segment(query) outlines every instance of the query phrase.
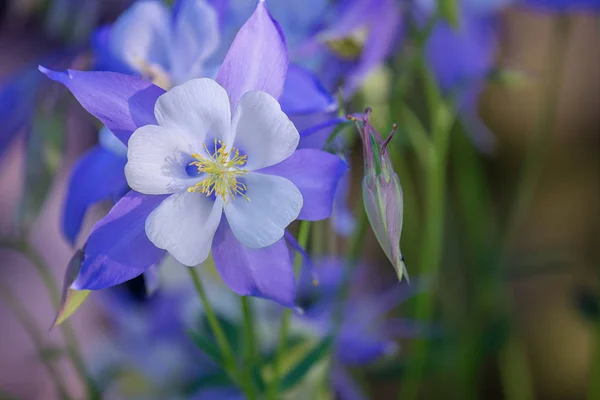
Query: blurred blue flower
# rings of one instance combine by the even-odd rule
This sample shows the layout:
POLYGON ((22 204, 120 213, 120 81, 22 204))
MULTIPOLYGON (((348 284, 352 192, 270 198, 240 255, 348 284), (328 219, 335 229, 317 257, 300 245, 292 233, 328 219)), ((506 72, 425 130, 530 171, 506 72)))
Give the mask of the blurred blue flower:
POLYGON ((522 0, 522 4, 528 7, 531 7, 537 10, 544 11, 554 11, 561 12, 578 11, 582 12, 591 11, 596 11, 600 10, 600 0, 522 0))
MULTIPOLYGON (((396 352, 398 348, 396 340, 427 334, 427 329, 412 320, 396 317, 391 317, 387 315, 404 301, 423 289, 423 285, 398 284, 377 294, 366 292, 364 284, 369 272, 365 265, 360 265, 351 280, 351 295, 343 307, 341 322, 335 344, 335 355, 332 373, 332 386, 342 399, 363 399, 357 384, 352 382, 345 370, 346 367, 369 364, 396 352)), ((296 316, 296 320, 313 328, 314 332, 324 337, 336 331, 334 312, 336 312, 338 291, 343 282, 344 269, 348 267, 342 259, 332 257, 315 260, 314 271, 318 279, 318 285, 314 284, 312 275, 305 272, 299 284, 298 303, 305 313, 296 316)))
MULTIPOLYGON (((451 27, 447 21, 437 21, 426 44, 425 51, 426 60, 441 88, 447 94, 453 94, 459 102, 461 117, 472 132, 476 145, 485 150, 491 147, 494 139, 492 134, 481 120, 477 111, 477 102, 486 80, 495 65, 495 56, 497 49, 497 13, 505 6, 509 4, 511 0, 501 0, 486 2, 474 0, 460 2, 460 23, 458 27, 451 27)), ((436 5, 432 0, 422 0, 418 2, 416 12, 421 20, 425 20, 434 14, 436 5)))

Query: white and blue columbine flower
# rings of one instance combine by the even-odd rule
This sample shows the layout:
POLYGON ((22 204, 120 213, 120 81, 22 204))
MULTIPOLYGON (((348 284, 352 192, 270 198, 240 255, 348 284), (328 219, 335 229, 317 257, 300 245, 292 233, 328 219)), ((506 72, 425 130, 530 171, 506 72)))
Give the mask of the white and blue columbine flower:
MULTIPOLYGON (((218 43, 232 43, 235 31, 230 35, 232 24, 221 24, 217 21, 225 16, 241 14, 234 4, 210 4, 205 0, 178 0, 171 9, 166 7, 160 0, 137 1, 118 18, 116 22, 99 30, 94 38, 94 45, 97 68, 140 76, 165 89, 181 84, 190 79, 204 77, 214 77, 218 66, 222 62, 226 49, 218 43), (224 33, 226 40, 219 40, 224 33)), ((75 242, 88 207, 102 200, 111 199, 117 200, 127 192, 128 188, 123 170, 126 160, 127 149, 107 128, 100 130, 99 143, 80 158, 73 168, 63 209, 63 233, 71 243, 75 242)), ((335 110, 335 102, 311 72, 298 66, 290 65, 280 102, 283 110, 297 124, 301 137, 311 135, 321 120, 314 122, 312 116, 324 114, 325 123, 316 128, 328 127, 339 121, 328 116, 335 110), (293 116, 302 116, 301 122, 293 116)), ((248 0, 244 5, 244 19, 250 15, 255 5, 254 1, 248 0)), ((242 20, 236 27, 242 26, 242 20)))
POLYGON ((291 307, 295 298, 295 280, 289 252, 283 235, 286 228, 294 219, 319 220, 329 217, 337 183, 346 166, 337 156, 315 149, 296 150, 300 135, 276 101, 283 91, 288 64, 287 50, 284 37, 268 13, 264 1, 260 1, 254 13, 239 32, 222 64, 215 81, 206 78, 191 80, 166 92, 154 84, 136 77, 112 72, 84 72, 69 70, 65 74, 42 69, 49 77, 64 84, 87 110, 103 122, 124 144, 128 144, 127 181, 132 188, 94 228, 86 244, 84 261, 72 288, 94 290, 116 285, 140 275, 156 264, 167 251, 184 264, 192 266, 204 261, 212 250, 215 265, 226 284, 238 294, 269 298, 291 307))

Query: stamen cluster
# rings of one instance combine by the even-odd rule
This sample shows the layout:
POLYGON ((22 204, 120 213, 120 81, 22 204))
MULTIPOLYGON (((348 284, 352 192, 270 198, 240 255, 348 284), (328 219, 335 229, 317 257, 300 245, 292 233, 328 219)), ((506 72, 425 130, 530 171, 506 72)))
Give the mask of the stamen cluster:
POLYGON ((247 163, 247 155, 240 156, 238 148, 233 147, 228 151, 225 144, 215 139, 212 155, 205 143, 204 148, 208 157, 195 153, 191 155, 198 161, 193 161, 189 165, 197 166, 198 174, 207 174, 206 178, 192 187, 188 187, 188 192, 196 192, 204 194, 208 197, 214 194, 222 198, 227 203, 237 195, 240 195, 249 200, 245 193, 247 189, 246 185, 237 180, 248 172, 248 170, 239 168, 247 163))

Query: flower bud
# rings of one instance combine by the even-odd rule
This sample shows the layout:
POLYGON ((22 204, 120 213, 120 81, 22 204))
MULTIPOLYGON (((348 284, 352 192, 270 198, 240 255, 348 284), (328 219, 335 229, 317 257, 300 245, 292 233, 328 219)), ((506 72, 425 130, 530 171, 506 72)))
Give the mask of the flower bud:
POLYGON ((405 276, 408 281, 404 260, 400 248, 400 243, 403 215, 403 196, 399 178, 394 170, 387 150, 387 146, 395 133, 397 127, 395 123, 392 131, 385 141, 369 122, 371 109, 367 108, 362 119, 349 116, 348 118, 354 121, 359 131, 363 143, 364 173, 362 184, 364 206, 370 224, 382 249, 394 267, 400 280, 405 276))

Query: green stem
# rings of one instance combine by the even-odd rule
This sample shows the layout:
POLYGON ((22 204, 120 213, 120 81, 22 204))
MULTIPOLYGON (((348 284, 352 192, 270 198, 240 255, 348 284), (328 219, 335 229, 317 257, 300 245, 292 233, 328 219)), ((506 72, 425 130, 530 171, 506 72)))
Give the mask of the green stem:
POLYGON ((557 109, 561 84, 563 80, 564 63, 568 42, 570 26, 569 17, 561 14, 555 22, 554 37, 552 41, 552 48, 548 58, 549 69, 544 90, 541 97, 542 101, 541 110, 534 133, 531 138, 516 190, 516 194, 510 210, 506 231, 506 244, 510 245, 525 216, 529 210, 552 143, 553 133, 553 127, 556 121, 557 109))
POLYGON ((248 296, 241 296, 240 298, 243 317, 244 345, 244 353, 243 372, 244 386, 251 391, 251 397, 254 398, 258 397, 252 376, 253 370, 258 354, 257 344, 254 325, 253 311, 248 296))
POLYGON ((592 367, 590 375, 589 385, 586 400, 596 400, 600 398, 600 322, 596 322, 596 336, 594 356, 592 360, 592 367))
MULTIPOLYGON (((425 277, 432 282, 432 290, 418 299, 416 309, 416 318, 424 324, 431 322, 434 316, 436 287, 442 255, 445 206, 445 181, 447 165, 449 134, 454 121, 455 112, 443 102, 436 105, 431 104, 435 109, 432 127, 432 146, 426 163, 422 165, 425 177, 424 224, 422 252, 420 258, 419 276, 425 277)), ((401 400, 418 398, 421 383, 429 353, 429 340, 420 340, 415 342, 415 347, 411 358, 412 362, 406 372, 400 394, 401 400)))
MULTIPOLYGON (((287 348, 287 341, 289 332, 291 317, 291 309, 287 308, 283 310, 279 332, 278 345, 276 351, 274 362, 274 377, 269 392, 270 397, 276 400, 283 371, 283 365, 287 348)), ((302 248, 306 248, 308 242, 311 225, 311 221, 301 221, 298 233, 298 243, 302 248)), ((297 277, 301 266, 302 258, 300 254, 296 254, 294 262, 294 272, 297 277)))
POLYGON ((9 287, 0 282, 0 297, 5 303, 11 307, 15 316, 19 321, 29 336, 37 351, 41 362, 43 363, 55 385, 60 398, 67 400, 71 399, 65 384, 61 376, 55 368, 51 361, 46 358, 43 353, 44 344, 42 336, 36 324, 33 316, 31 316, 27 309, 9 287))
MULTIPOLYGON (((568 43, 570 26, 569 17, 561 14, 555 22, 554 36, 548 62, 549 68, 545 89, 542 94, 542 105, 535 132, 532 136, 517 186, 514 200, 509 212, 504 241, 503 252, 500 258, 500 265, 505 267, 511 246, 521 225, 529 210, 552 143, 552 136, 564 68, 565 55, 568 43)), ((499 360, 500 374, 505 393, 518 400, 528 400, 534 398, 534 390, 524 342, 521 332, 514 326, 506 345, 501 351, 499 360)), ((510 287, 505 287, 504 294, 509 312, 515 309, 514 301, 510 293, 510 287)))
POLYGON ((199 296, 211 330, 214 336, 222 358, 224 363, 224 368, 229 374, 233 381, 238 383, 248 398, 253 399, 257 399, 253 386, 238 371, 236 363, 236 359, 229 342, 209 300, 203 285, 195 268, 189 267, 187 269, 192 279, 195 289, 199 296))

